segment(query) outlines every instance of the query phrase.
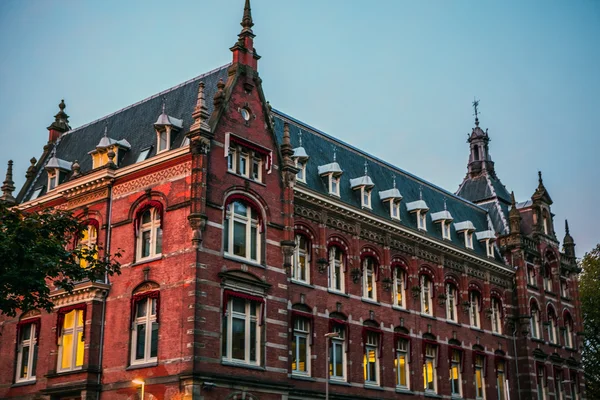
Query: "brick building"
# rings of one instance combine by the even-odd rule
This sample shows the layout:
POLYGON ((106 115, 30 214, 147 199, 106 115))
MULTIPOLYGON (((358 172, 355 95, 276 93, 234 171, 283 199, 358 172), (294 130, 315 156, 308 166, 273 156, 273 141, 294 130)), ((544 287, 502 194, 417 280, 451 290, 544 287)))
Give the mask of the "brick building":
POLYGON ((4 184, 2 200, 28 211, 49 207, 69 210, 90 224, 82 245, 100 244, 109 252, 124 249, 122 274, 103 282, 80 282, 72 294, 54 290, 55 313, 28 310, 14 318, 0 318, 0 397, 32 399, 135 399, 142 394, 134 379, 144 380, 145 399, 324 399, 327 373, 331 399, 451 397, 469 399, 584 399, 577 332, 581 331, 574 243, 567 230, 561 253, 553 227, 552 201, 541 179, 529 200, 517 203, 497 177, 489 152, 489 137, 476 120, 469 141, 468 173, 455 195, 272 108, 266 100, 258 72, 250 4, 246 2, 238 41, 231 47, 233 62, 79 128, 70 128, 63 101, 49 129, 49 141, 38 161, 33 158, 23 187, 14 198, 11 165, 4 184))

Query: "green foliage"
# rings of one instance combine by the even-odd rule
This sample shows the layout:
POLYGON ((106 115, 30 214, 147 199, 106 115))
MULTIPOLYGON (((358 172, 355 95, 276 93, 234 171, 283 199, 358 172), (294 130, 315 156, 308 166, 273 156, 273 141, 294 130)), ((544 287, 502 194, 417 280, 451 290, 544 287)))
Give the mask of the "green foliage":
POLYGON ((36 212, 19 211, 16 207, 9 208, 0 202, 0 314, 15 316, 18 310, 44 309, 51 313, 53 306, 50 295, 54 289, 63 289, 71 293, 75 283, 84 280, 103 280, 106 275, 120 274, 120 265, 116 260, 120 255, 119 251, 111 256, 101 257, 102 247, 88 248, 74 245, 82 238, 87 226, 67 212, 49 209, 36 212), (82 259, 87 268, 82 268, 82 259))
POLYGON ((584 337, 582 358, 585 372, 587 398, 592 399, 600 399, 600 286, 600 244, 590 252, 585 255, 581 261, 581 267, 583 271, 580 276, 580 297, 582 309, 584 328, 584 337))

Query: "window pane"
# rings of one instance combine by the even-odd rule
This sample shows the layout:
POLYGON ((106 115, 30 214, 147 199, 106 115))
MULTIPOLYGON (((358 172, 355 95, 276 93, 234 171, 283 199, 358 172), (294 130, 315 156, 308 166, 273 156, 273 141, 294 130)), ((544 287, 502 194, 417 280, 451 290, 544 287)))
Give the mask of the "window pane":
POLYGON ((28 376, 28 371, 29 353, 30 349, 29 346, 27 346, 22 348, 22 357, 21 370, 19 374, 19 378, 27 378, 28 376))
POLYGON ((75 313, 76 311, 75 310, 65 314, 64 318, 63 329, 68 329, 73 328, 75 321, 75 313))
POLYGON ((250 242, 251 250, 251 259, 253 260, 257 260, 257 229, 254 225, 252 228, 251 226, 251 244, 250 242))
POLYGON ((63 338, 62 343, 62 352, 61 369, 67 369, 71 368, 71 364, 73 355, 73 334, 63 334, 62 337, 63 338))
POLYGON ((37 375, 36 374, 37 359, 38 351, 38 347, 39 346, 35 345, 33 347, 33 352, 32 363, 31 368, 29 372, 29 377, 37 375))
POLYGON ((247 216, 247 208, 244 203, 238 202, 234 202, 233 205, 234 213, 239 215, 246 216, 247 216))
POLYGON ((229 241, 229 217, 226 217, 225 221, 224 222, 224 227, 223 231, 224 235, 224 250, 227 254, 228 253, 230 252, 229 241))
POLYGON ((375 382, 377 381, 376 360, 376 353, 375 349, 369 349, 367 353, 367 358, 369 371, 369 380, 375 382))
POLYGON ((146 333, 146 323, 137 325, 136 340, 136 350, 135 359, 137 360, 144 359, 145 355, 146 333))
POLYGON ((238 298, 233 298, 232 301, 232 310, 235 312, 241 313, 245 313, 245 308, 246 304, 245 300, 238 298))
POLYGON ((250 324, 250 361, 256 361, 257 359, 257 324, 254 320, 250 324))
POLYGON ((156 307, 157 303, 155 298, 151 298, 153 299, 150 299, 151 303, 151 315, 156 315, 156 307))
POLYGON ((142 224, 150 223, 151 221, 151 212, 152 211, 148 210, 144 212, 142 216, 142 224))
POLYGON ((234 359, 245 360, 245 321, 241 319, 236 318, 232 318, 232 353, 231 357, 234 359))
POLYGON ((297 352, 299 346, 297 345, 298 337, 296 337, 292 342, 292 371, 294 371, 298 370, 299 358, 299 356, 297 352))
POLYGON ((227 348, 228 342, 228 316, 224 315, 223 318, 223 324, 222 345, 222 353, 223 357, 227 357, 228 353, 228 346, 227 348))
POLYGON ((147 303, 148 299, 141 299, 137 304, 137 309, 136 318, 145 317, 147 313, 147 303))
POLYGON ((162 252, 162 248, 163 232, 161 228, 159 226, 156 230, 156 247, 155 254, 161 254, 162 252))
POLYGON ((342 377, 343 375, 343 349, 341 343, 335 346, 335 358, 336 362, 335 365, 335 376, 342 377))
POLYGON ((233 254, 238 256, 245 257, 246 255, 246 224, 236 221, 234 221, 234 240, 233 247, 234 245, 234 250, 233 254))
POLYGON ((397 383, 401 386, 407 386, 406 373, 406 358, 404 354, 400 354, 402 355, 399 355, 397 360, 398 376, 398 381, 397 383))
POLYGON ((159 147, 159 151, 167 149, 167 133, 165 132, 161 132, 159 136, 160 138, 159 147))
POLYGON ((21 340, 29 340, 31 336, 31 329, 32 325, 30 324, 26 324, 28 325, 24 325, 21 329, 22 329, 22 333, 21 340))
POLYGON ((157 353, 158 335, 158 323, 154 322, 152 323, 151 342, 150 357, 157 357, 157 353))
POLYGON ((306 257, 304 254, 300 254, 299 257, 299 274, 298 279, 305 281, 306 281, 306 257))
POLYGON ((150 254, 150 232, 149 230, 147 231, 143 231, 142 234, 142 242, 141 257, 148 257, 150 254))
POLYGON ((84 357, 84 349, 83 332, 78 332, 77 335, 77 347, 76 362, 76 366, 81 366, 83 365, 84 357))
POLYGON ((307 353, 307 341, 306 337, 300 337, 298 338, 299 346, 298 368, 299 371, 307 372, 307 358, 306 360, 307 353))

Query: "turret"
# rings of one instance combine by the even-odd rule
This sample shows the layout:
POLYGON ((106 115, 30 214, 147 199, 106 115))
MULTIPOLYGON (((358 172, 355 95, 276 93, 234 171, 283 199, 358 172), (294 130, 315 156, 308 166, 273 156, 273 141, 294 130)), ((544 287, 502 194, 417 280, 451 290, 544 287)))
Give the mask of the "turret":
POLYGON ((55 116, 55 121, 47 128, 49 132, 49 142, 53 143, 57 141, 60 136, 71 129, 69 125, 68 116, 64 111, 66 107, 64 100, 61 100, 59 107, 59 112, 55 116))
POLYGON ((576 257, 575 252, 575 245, 573 237, 570 234, 569 229, 568 220, 565 219, 565 236, 563 240, 563 251, 567 257, 575 258, 576 257))
POLYGON ((8 166, 7 170, 6 177, 1 188, 3 193, 0 197, 0 202, 4 202, 8 205, 13 205, 16 203, 16 199, 13 196, 13 192, 15 189, 14 182, 12 178, 13 160, 8 160, 8 166))

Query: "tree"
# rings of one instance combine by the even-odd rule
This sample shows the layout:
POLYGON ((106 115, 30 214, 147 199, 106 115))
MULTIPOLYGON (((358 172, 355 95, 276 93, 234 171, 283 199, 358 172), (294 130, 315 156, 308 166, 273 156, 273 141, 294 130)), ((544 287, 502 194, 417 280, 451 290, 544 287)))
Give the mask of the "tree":
POLYGON ((9 207, 0 201, 0 314, 15 316, 18 310, 44 309, 50 313, 54 305, 50 296, 53 289, 63 289, 71 293, 76 283, 88 279, 94 281, 104 278, 105 274, 111 275, 120 273, 120 265, 116 260, 120 255, 119 250, 112 256, 99 257, 103 249, 99 246, 78 246, 77 242, 84 237, 87 225, 68 212, 50 209, 33 212, 23 211, 15 207, 9 207))
POLYGON ((582 311, 584 328, 583 349, 582 358, 586 381, 586 388, 587 398, 592 399, 600 399, 600 244, 590 252, 585 254, 581 262, 582 272, 580 276, 580 296, 582 311))

